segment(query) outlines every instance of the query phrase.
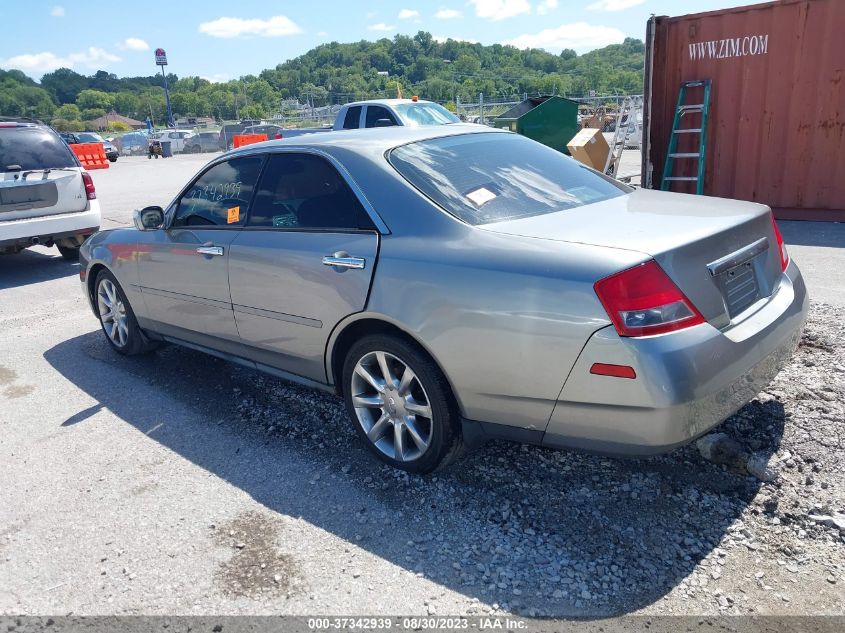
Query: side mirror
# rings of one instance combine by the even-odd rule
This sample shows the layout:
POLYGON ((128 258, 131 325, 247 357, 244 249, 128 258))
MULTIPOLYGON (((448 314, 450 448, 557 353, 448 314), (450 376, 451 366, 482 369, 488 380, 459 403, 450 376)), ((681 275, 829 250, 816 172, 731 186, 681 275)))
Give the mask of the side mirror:
POLYGON ((150 206, 142 209, 135 210, 134 215, 134 223, 137 229, 143 231, 156 230, 162 228, 165 220, 164 211, 160 206, 150 206))

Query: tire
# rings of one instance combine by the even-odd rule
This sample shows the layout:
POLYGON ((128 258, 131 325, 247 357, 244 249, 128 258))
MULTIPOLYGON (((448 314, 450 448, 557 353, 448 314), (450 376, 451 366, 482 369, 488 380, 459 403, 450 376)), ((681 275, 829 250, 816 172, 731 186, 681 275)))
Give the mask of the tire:
POLYGON ((78 262, 79 258, 79 247, 73 247, 63 246, 56 244, 57 247, 61 255, 65 260, 74 262, 78 262))
POLYGON ((114 163, 116 163, 118 159, 116 158, 118 157, 113 157, 115 158, 108 158, 109 162, 114 163))
POLYGON ((104 269, 97 276, 95 282, 94 305, 106 339, 114 350, 123 355, 135 355, 149 352, 156 348, 157 344, 148 340, 143 334, 138 324, 133 311, 122 289, 113 274, 109 271, 104 269), (104 315, 114 313, 116 308, 123 321, 123 326, 113 320, 104 319, 104 315), (110 327, 110 323, 115 325, 114 329, 110 327), (112 305, 109 312, 109 301, 112 305))
POLYGON ((359 437, 374 455, 384 462, 404 471, 423 474, 445 467, 459 458, 464 451, 459 412, 448 383, 441 371, 426 353, 415 344, 397 336, 380 334, 364 337, 350 348, 344 363, 342 375, 344 399, 348 413, 359 437), (413 377, 405 388, 405 369, 410 369, 413 377), (385 382, 383 368, 386 364, 391 380, 385 382), (381 391, 375 387, 381 383, 381 391))
POLYGON ((148 154, 148 159, 152 159, 152 154, 148 154))

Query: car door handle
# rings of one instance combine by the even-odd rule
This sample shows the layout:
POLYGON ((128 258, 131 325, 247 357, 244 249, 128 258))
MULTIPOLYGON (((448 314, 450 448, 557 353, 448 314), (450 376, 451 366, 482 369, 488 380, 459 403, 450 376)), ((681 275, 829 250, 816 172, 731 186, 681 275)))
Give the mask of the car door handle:
POLYGON ((202 255, 217 256, 222 256, 224 253, 224 247, 220 246, 214 246, 204 245, 196 249, 197 253, 202 255))
POLYGON ((361 269, 365 268, 365 258, 346 256, 335 256, 324 256, 322 260, 323 264, 328 266, 344 268, 361 269))

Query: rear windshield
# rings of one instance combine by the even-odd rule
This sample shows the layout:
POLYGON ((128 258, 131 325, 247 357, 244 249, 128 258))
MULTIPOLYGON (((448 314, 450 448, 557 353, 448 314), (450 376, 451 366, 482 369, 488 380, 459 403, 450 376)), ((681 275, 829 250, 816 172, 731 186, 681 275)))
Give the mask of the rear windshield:
POLYGON ((569 209, 623 195, 633 190, 617 182, 595 172, 557 151, 519 135, 506 133, 480 133, 430 139, 398 147, 390 152, 389 160, 395 169, 420 191, 445 210, 468 224, 477 225, 540 215, 569 209))
POLYGON ((38 127, 13 127, 8 128, 0 128, 0 171, 9 171, 9 166, 18 165, 23 171, 51 168, 78 167, 79 163, 66 143, 55 134, 46 129, 38 127))
POLYGON ((94 133, 78 133, 77 136, 83 143, 101 143, 105 142, 103 138, 98 134, 94 133))
POLYGON ((395 106, 395 110, 406 126, 416 126, 439 125, 459 122, 459 118, 442 106, 434 103, 407 103, 395 106))

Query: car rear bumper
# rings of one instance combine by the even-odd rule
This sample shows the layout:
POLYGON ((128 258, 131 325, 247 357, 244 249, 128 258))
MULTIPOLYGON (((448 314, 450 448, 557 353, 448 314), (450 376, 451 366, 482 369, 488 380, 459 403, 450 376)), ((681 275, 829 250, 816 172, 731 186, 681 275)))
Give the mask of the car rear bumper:
POLYGON ((774 296, 739 323, 722 332, 707 323, 667 335, 641 338, 620 338, 613 327, 604 328, 593 335, 581 353, 560 395, 542 441, 545 446, 573 448, 618 455, 644 455, 665 452, 695 439, 729 417, 766 387, 790 358, 799 342, 808 307, 808 297, 803 279, 795 263, 790 263, 774 296), (632 366, 637 374, 636 379, 616 378, 591 374, 590 369, 595 362, 632 366))
POLYGON ((87 210, 81 212, 52 215, 6 221, 0 221, 0 249, 16 249, 31 246, 37 243, 49 245, 60 239, 77 236, 83 239, 99 230, 101 219, 100 209, 98 201, 92 200, 87 210))

